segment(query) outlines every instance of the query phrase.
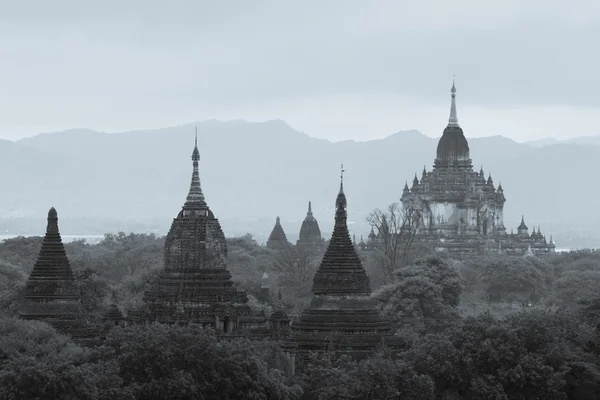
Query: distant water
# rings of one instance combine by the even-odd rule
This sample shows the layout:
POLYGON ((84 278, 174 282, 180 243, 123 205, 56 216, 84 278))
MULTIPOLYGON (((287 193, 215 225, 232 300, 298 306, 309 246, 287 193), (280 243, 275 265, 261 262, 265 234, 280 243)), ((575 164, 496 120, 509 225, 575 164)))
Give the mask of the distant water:
MULTIPOLYGON (((77 240, 85 239, 87 243, 92 244, 96 244, 103 240, 104 235, 61 235, 62 239, 64 243, 68 243, 77 240)), ((0 242, 3 242, 4 240, 20 236, 30 237, 31 236, 44 236, 42 235, 0 235, 0 242)))
MULTIPOLYGON (((96 244, 100 242, 104 237, 103 235, 61 235, 62 239, 64 243, 68 243, 76 240, 85 239, 87 243, 92 244, 96 244)), ((44 236, 42 235, 0 235, 0 242, 4 241, 4 240, 20 236, 26 236, 24 237, 35 236, 44 236)), ((554 250, 558 253, 573 251, 579 250, 578 249, 564 248, 557 248, 554 250)))

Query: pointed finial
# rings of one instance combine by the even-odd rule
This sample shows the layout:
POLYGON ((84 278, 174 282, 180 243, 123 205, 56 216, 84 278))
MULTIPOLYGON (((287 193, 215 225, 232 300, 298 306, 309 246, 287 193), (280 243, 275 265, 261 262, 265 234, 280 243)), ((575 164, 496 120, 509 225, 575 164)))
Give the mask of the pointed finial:
POLYGON ((456 96, 455 80, 453 75, 453 84, 451 90, 451 107, 449 121, 448 126, 451 127, 459 127, 458 123, 456 105, 455 95, 456 96))
POLYGON ((417 177, 417 176, 416 172, 413 179, 413 186, 415 186, 419 184, 419 181, 417 177))
POLYGON ((310 202, 309 200, 308 207, 308 213, 311 213, 312 214, 311 200, 310 202))
POLYGON ((47 228, 46 232, 49 233, 57 233, 59 232, 58 227, 58 218, 56 209, 53 207, 51 207, 48 213, 47 222, 47 228))
POLYGON ((195 126, 195 145, 197 148, 197 139, 198 133, 197 126, 195 126))
POLYGON ((341 164, 340 185, 340 189, 338 195, 336 199, 336 210, 343 206, 344 210, 347 206, 347 202, 346 197, 344 193, 343 186, 343 175, 345 171, 343 163, 341 164))
POLYGON ((196 133, 195 140, 195 144, 192 155, 193 167, 192 180, 191 178, 190 189, 186 201, 184 205, 184 209, 193 209, 198 210, 207 209, 207 205, 201 187, 199 173, 199 164, 200 156, 199 151, 197 145, 197 131, 196 133))
POLYGON ((276 218, 276 225, 279 225, 280 223, 280 218, 278 215, 276 218))

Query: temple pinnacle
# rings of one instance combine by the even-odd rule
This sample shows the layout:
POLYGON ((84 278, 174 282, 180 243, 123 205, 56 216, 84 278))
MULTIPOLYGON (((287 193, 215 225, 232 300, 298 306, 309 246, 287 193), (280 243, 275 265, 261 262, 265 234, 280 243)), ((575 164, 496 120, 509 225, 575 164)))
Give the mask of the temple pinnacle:
POLYGON ((453 79, 453 84, 451 90, 451 107, 449 121, 448 126, 451 127, 459 127, 457 116, 456 103, 455 96, 456 98, 456 90, 454 80, 454 76, 453 79))
POLYGON ((184 209, 206 209, 207 205, 201 187, 200 179, 199 174, 199 164, 200 156, 199 151, 197 145, 197 129, 194 149, 192 154, 193 166, 193 170, 192 177, 188 194, 186 201, 184 205, 184 209))
POLYGON ((340 180, 341 178, 340 185, 340 189, 338 195, 336 199, 336 209, 338 209, 341 207, 346 208, 347 204, 346 197, 343 188, 343 175, 345 171, 344 167, 342 162, 341 167, 341 171, 340 180))

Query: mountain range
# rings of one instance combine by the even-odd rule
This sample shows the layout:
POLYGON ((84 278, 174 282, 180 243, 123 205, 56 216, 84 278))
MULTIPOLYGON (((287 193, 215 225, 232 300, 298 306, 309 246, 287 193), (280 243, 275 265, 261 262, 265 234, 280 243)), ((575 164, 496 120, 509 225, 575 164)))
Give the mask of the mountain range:
MULTIPOLYGON (((353 141, 331 142, 310 137, 279 120, 260 122, 211 120, 168 128, 107 134, 85 129, 46 133, 15 141, 0 140, 0 232, 12 234, 42 234, 45 227, 45 214, 52 205, 58 209, 62 232, 70 234, 95 234, 119 230, 154 231, 164 235, 185 200, 191 176, 191 155, 194 144, 194 126, 198 128, 198 145, 201 153, 200 170, 202 185, 208 203, 221 222, 227 236, 251 233, 261 241, 265 241, 278 215, 290 241, 295 241, 309 201, 324 233, 332 231, 335 198, 339 189, 340 163, 345 167, 344 186, 348 198, 351 229, 359 237, 368 233, 367 215, 375 208, 382 208, 399 199, 405 182, 432 166, 438 139, 428 137, 414 130, 398 132, 382 139, 359 142, 353 141)), ((600 137, 582 137, 565 141, 547 140, 519 143, 502 136, 471 138, 466 131, 475 170, 483 166, 486 176, 491 173, 496 185, 501 181, 507 198, 504 221, 508 229, 516 228, 523 214, 529 227, 541 225, 543 234, 553 235, 558 247, 600 247, 600 235, 595 228, 600 224, 599 189, 595 184, 600 172, 600 137)))

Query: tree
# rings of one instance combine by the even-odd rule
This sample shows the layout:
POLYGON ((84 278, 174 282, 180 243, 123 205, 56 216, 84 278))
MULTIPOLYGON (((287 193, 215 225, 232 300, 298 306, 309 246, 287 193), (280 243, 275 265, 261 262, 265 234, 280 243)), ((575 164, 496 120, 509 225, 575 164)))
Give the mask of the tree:
POLYGON ((301 248, 297 246, 291 246, 282 250, 273 250, 273 262, 270 269, 277 275, 279 286, 285 294, 285 298, 288 302, 293 299, 295 308, 300 308, 310 299, 313 279, 316 271, 322 258, 322 252, 316 250, 301 248))
POLYGON ((442 333, 422 337, 406 352, 401 355, 401 359, 411 364, 417 373, 427 375, 435 381, 436 398, 493 399, 593 399, 600 387, 600 375, 597 363, 584 347, 594 334, 590 326, 582 322, 576 314, 534 312, 516 314, 504 319, 496 319, 487 314, 474 318, 467 318, 460 324, 442 333), (567 396, 576 392, 579 387, 578 397, 567 396))
POLYGON ((516 257, 498 256, 499 257, 491 257, 481 258, 476 261, 480 272, 478 282, 484 284, 490 302, 516 302, 520 304, 535 304, 540 302, 542 298, 547 295, 551 281, 551 268, 547 265, 533 259, 520 257, 516 257))
POLYGON ((280 399, 284 400, 298 399, 301 393, 300 388, 285 385, 285 378, 281 372, 275 369, 270 369, 265 361, 260 358, 260 352, 254 351, 254 344, 249 341, 218 341, 215 335, 209 331, 198 328, 184 328, 156 325, 113 329, 107 338, 103 357, 118 360, 119 374, 125 388, 133 391, 138 399, 233 399, 237 399, 243 393, 246 399, 280 399))
POLYGON ((117 363, 113 360, 95 362, 91 354, 73 343, 66 337, 57 333, 52 327, 44 323, 35 321, 22 321, 14 319, 2 319, 0 323, 0 393, 1 399, 30 399, 105 400, 117 398, 130 399, 126 391, 119 390, 121 380, 117 374, 117 363))
POLYGON ((408 398, 418 400, 427 400, 432 398, 434 391, 433 381, 429 377, 416 374, 410 365, 401 361, 395 362, 378 354, 370 358, 360 361, 356 361, 347 356, 332 360, 326 356, 314 356, 309 364, 305 373, 306 381, 309 392, 307 397, 321 400, 348 399, 383 400, 408 398))
POLYGON ((385 211, 375 209, 367 218, 368 222, 377 234, 377 246, 375 251, 380 251, 382 254, 380 266, 386 278, 384 282, 388 282, 392 280, 394 271, 402 265, 405 265, 410 255, 410 250, 422 221, 422 215, 417 206, 402 206, 400 203, 396 202, 390 204, 385 211))
POLYGON ((457 269, 438 257, 430 257, 417 261, 415 264, 398 269, 395 273, 395 282, 389 285, 384 286, 374 293, 372 297, 382 303, 382 312, 395 321, 409 321, 410 325, 420 322, 431 328, 439 324, 434 320, 454 320, 458 318, 458 307, 462 290, 461 279, 457 269))

